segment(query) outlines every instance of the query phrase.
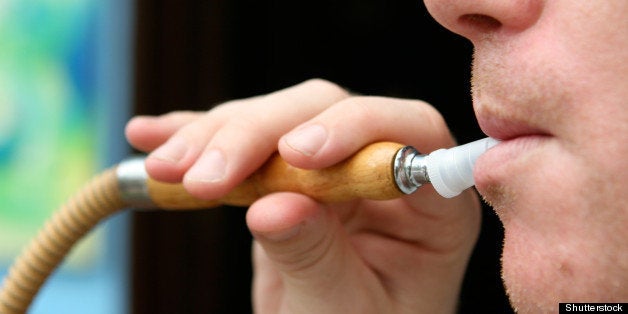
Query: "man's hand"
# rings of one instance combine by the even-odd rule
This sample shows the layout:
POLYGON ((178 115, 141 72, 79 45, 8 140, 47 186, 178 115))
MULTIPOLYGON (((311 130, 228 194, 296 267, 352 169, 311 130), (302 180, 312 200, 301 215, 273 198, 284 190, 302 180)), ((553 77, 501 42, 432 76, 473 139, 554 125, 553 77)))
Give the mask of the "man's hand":
MULTIPOLYGON (((339 204, 321 204, 304 195, 286 192, 271 194, 255 202, 247 212, 247 224, 255 239, 253 247, 254 268, 253 301, 257 313, 454 313, 467 262, 479 233, 480 217, 479 202, 474 192, 468 191, 453 199, 442 199, 429 185, 410 195, 391 201, 358 200, 339 204)), ((150 154, 146 161, 147 172, 155 179, 167 182, 182 182, 191 194, 204 199, 214 199, 225 195, 258 168, 277 150, 286 161, 295 167, 316 169, 328 167, 348 157, 369 143, 380 141, 392 141, 414 146, 426 153, 438 148, 454 146, 454 142, 440 114, 431 106, 421 101, 352 95, 336 85, 322 80, 312 80, 271 94, 226 103, 206 112, 176 112, 157 117, 135 117, 127 126, 127 138, 133 146, 150 154)))

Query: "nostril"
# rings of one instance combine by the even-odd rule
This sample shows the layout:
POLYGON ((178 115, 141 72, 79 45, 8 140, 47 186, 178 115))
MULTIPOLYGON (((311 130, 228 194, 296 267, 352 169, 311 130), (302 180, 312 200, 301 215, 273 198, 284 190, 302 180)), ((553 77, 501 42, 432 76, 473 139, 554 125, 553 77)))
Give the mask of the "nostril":
POLYGON ((477 31, 484 32, 492 32, 497 30, 503 25, 500 21, 490 16, 482 14, 465 14, 459 17, 459 21, 460 23, 476 29, 477 31))

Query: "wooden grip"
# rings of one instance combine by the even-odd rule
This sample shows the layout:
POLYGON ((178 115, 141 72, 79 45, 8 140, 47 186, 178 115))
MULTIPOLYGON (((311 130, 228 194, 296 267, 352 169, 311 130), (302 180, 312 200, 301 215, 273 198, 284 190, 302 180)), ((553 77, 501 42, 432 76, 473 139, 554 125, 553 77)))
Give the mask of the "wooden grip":
POLYGON ((188 193, 181 184, 170 184, 148 179, 147 185, 150 197, 157 206, 164 209, 183 209, 206 208, 221 205, 245 206, 249 205, 262 196, 273 192, 286 191, 295 192, 307 195, 321 202, 340 202, 360 198, 376 200, 383 200, 396 198, 404 195, 396 186, 393 171, 393 163, 396 153, 404 145, 388 142, 380 142, 368 146, 346 160, 331 167, 318 170, 307 170, 294 167, 288 164, 277 154, 273 155, 262 167, 224 197, 217 200, 207 201, 196 198, 188 193))

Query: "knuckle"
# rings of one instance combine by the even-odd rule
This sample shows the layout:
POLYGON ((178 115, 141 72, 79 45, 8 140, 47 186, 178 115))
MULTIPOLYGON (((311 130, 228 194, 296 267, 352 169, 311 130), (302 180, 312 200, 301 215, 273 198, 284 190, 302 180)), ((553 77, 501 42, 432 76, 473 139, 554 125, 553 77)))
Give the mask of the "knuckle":
POLYGON ((268 121, 256 115, 248 115, 231 116, 224 121, 221 126, 216 132, 218 134, 225 135, 231 138, 246 139, 248 147, 255 146, 264 146, 270 142, 274 143, 279 135, 275 129, 269 125, 268 121))
POLYGON ((374 97, 362 96, 353 96, 343 100, 339 102, 334 105, 334 110, 347 113, 349 117, 353 120, 359 122, 366 122, 366 123, 374 121, 379 118, 377 113, 375 109, 376 103, 372 101, 374 97))
POLYGON ((206 112, 206 116, 211 117, 228 117, 243 111, 243 107, 248 103, 242 99, 236 99, 234 100, 230 100, 216 105, 212 108, 206 112))
POLYGON ((204 123, 208 125, 221 126, 227 125, 235 123, 239 125, 245 124, 245 122, 255 123, 255 116, 261 111, 253 105, 255 105, 243 99, 238 99, 222 103, 218 105, 206 112, 201 120, 204 123))
POLYGON ((451 133, 444 117, 436 108, 425 102, 420 101, 416 101, 415 105, 410 107, 415 111, 410 115, 417 117, 417 122, 422 125, 421 130, 429 130, 434 143, 438 143, 438 146, 447 145, 447 146, 455 144, 455 141, 451 133))
POLYGON ((230 117, 225 125, 226 125, 233 129, 243 133, 262 134, 266 128, 264 127, 262 122, 258 116, 254 115, 241 115, 239 116, 234 116, 230 117))
POLYGON ((444 118, 438 110, 432 106, 426 103, 420 102, 421 105, 413 106, 419 111, 418 114, 422 117, 424 117, 426 121, 429 125, 431 129, 436 130, 442 130, 447 129, 446 123, 444 118))
POLYGON ((188 110, 181 110, 177 111, 174 111, 163 114, 161 117, 168 120, 179 121, 185 121, 192 120, 202 115, 202 113, 200 112, 188 110))
POLYGON ((189 144, 196 142, 195 139, 199 138, 199 135, 205 133, 203 130, 204 125, 198 121, 195 121, 186 125, 180 129, 172 137, 178 137, 185 140, 189 144))
POLYGON ((318 78, 314 78, 306 81, 301 84, 302 87, 319 91, 320 93, 332 95, 336 95, 339 97, 349 97, 349 92, 345 89, 340 86, 339 85, 324 79, 318 78))

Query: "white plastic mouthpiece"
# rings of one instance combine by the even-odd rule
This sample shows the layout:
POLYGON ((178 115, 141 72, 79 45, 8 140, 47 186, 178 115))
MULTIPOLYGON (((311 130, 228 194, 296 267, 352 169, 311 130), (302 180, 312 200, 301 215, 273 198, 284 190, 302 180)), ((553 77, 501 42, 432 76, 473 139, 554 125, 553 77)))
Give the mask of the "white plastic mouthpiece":
POLYGON ((490 148, 499 143, 499 140, 488 137, 486 138, 448 149, 441 149, 434 151, 426 156, 425 162, 429 179, 432 185, 439 194, 447 199, 458 195, 466 189, 474 185, 473 170, 474 165, 478 157, 490 148))

